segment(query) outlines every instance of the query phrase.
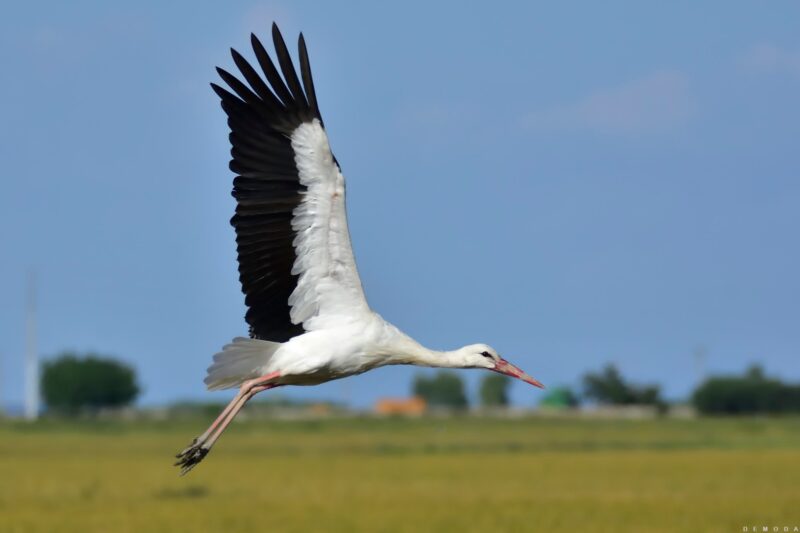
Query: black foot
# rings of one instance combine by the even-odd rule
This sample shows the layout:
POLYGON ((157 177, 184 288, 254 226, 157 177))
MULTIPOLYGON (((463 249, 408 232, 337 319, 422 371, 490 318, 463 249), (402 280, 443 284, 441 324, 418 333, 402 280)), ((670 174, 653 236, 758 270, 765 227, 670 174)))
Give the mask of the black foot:
POLYGON ((174 466, 181 466, 180 476, 184 476, 206 457, 210 449, 199 444, 195 438, 191 445, 175 456, 179 459, 174 464, 174 466))

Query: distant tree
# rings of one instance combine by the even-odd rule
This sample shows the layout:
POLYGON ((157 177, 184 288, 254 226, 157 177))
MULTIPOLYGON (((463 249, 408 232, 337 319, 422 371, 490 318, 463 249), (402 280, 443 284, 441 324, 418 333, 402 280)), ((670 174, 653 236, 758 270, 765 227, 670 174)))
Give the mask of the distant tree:
POLYGON ((766 378, 765 372, 762 365, 756 364, 752 364, 745 372, 744 377, 750 380, 757 381, 764 381, 766 378))
POLYGON ((481 404, 486 407, 504 407, 509 404, 508 391, 510 380, 507 376, 499 374, 488 374, 482 379, 479 392, 481 404))
POLYGON ((661 407, 664 405, 660 397, 660 390, 657 385, 637 386, 626 382, 617 368, 613 364, 609 364, 600 373, 586 373, 583 378, 584 394, 586 398, 596 401, 601 404, 620 405, 653 405, 661 407))
POLYGON ((106 407, 119 407, 127 405, 134 401, 139 392, 134 369, 114 359, 91 354, 81 357, 73 353, 65 353, 52 360, 44 363, 41 381, 43 397, 49 408, 62 413, 75 413, 82 410, 95 410, 106 407))
POLYGON ((433 376, 429 377, 419 374, 415 377, 413 384, 413 394, 422 398, 426 401, 428 405, 435 407, 447 407, 457 409, 461 409, 466 408, 468 404, 463 381, 456 373, 449 371, 439 371, 433 376))
POLYGON ((741 376, 719 376, 709 378, 695 390, 692 396, 692 403, 698 411, 704 414, 717 414, 796 413, 800 412, 800 385, 789 384, 766 377, 761 366, 754 365, 741 376))
POLYGON ((578 395, 570 388, 565 386, 560 387, 555 387, 549 390, 545 397, 540 400, 539 405, 543 407, 560 409, 577 407, 580 402, 578 395))

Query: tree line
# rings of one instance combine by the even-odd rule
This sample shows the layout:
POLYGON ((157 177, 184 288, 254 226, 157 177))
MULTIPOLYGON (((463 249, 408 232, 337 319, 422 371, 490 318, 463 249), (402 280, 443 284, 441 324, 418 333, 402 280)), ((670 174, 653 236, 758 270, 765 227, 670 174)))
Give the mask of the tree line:
MULTIPOLYGON (((42 393, 48 410, 66 415, 127 406, 134 402, 141 390, 134 368, 107 355, 66 353, 44 363, 41 379, 42 393)), ((789 383, 767 376, 761 366, 753 366, 741 375, 709 377, 692 392, 688 402, 701 414, 715 414, 800 413, 800 384, 789 383)), ((539 405, 554 407, 576 407, 583 403, 620 406, 631 405, 653 406, 661 412, 669 408, 657 384, 637 384, 624 377, 616 365, 610 364, 598 371, 588 372, 582 377, 580 388, 556 387, 549 390, 539 405)), ((470 404, 464 381, 459 373, 447 370, 441 370, 431 374, 419 373, 413 378, 411 393, 423 398, 430 407, 458 410, 467 409, 470 404)), ((481 378, 477 396, 481 407, 500 408, 509 405, 509 390, 512 380, 506 376, 490 373, 481 378)))
MULTIPOLYGON (((699 413, 708 415, 765 414, 800 413, 800 384, 792 384, 766 376, 762 368, 756 364, 739 376, 712 376, 701 383, 691 394, 689 402, 699 413)), ((650 406, 663 413, 670 407, 662 396, 660 387, 655 384, 636 384, 625 378, 614 364, 609 364, 599 371, 586 373, 581 380, 581 390, 577 392, 571 387, 554 387, 540 402, 541 407, 574 408, 583 403, 616 406, 650 406)), ((468 407, 468 401, 463 381, 458 373, 442 370, 431 376, 418 374, 414 381, 412 389, 414 394, 423 398, 430 406, 463 409, 468 407)), ((482 379, 479 391, 480 404, 485 407, 508 406, 508 389, 511 379, 500 375, 487 375, 482 379)))

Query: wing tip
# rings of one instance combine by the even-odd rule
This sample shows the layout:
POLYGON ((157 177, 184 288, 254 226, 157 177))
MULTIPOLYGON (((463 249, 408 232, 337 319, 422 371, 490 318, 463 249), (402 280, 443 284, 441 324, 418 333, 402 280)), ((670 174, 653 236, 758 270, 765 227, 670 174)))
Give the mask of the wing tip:
POLYGON ((225 100, 231 96, 229 92, 219 85, 211 81, 209 84, 214 92, 221 100, 225 100))

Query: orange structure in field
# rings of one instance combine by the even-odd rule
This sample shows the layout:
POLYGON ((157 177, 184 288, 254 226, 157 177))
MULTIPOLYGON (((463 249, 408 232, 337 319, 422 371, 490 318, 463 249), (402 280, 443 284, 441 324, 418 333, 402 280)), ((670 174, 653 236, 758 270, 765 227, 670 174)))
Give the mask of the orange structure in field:
POLYGON ((420 397, 412 397, 410 398, 384 398, 377 401, 374 408, 375 413, 383 415, 406 415, 417 416, 421 415, 425 412, 427 405, 424 399, 420 397))

